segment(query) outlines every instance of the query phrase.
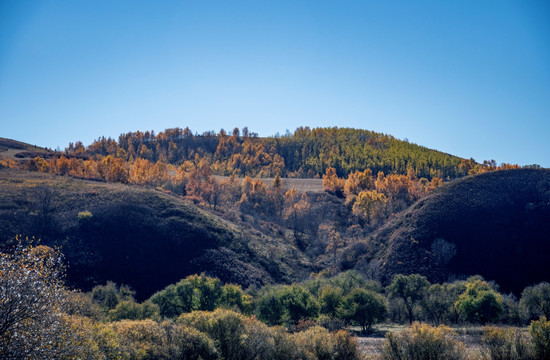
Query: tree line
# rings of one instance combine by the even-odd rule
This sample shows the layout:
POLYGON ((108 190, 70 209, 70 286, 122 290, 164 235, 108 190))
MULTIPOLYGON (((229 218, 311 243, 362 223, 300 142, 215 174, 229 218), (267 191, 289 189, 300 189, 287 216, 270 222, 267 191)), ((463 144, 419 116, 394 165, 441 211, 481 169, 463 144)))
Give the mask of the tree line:
POLYGON ((157 134, 153 131, 121 133, 118 140, 102 137, 86 147, 81 141, 70 143, 63 153, 64 157, 94 161, 83 165, 84 176, 104 176, 105 167, 118 165, 102 162, 115 162, 117 158, 123 161, 126 169, 137 159, 148 160, 154 164, 161 163, 178 167, 187 161, 197 162, 197 157, 205 161, 214 174, 229 176, 273 177, 278 174, 283 177, 310 177, 321 176, 330 167, 334 168, 338 176, 343 177, 352 172, 369 168, 376 174, 381 171, 387 174, 405 174, 412 169, 419 177, 452 179, 467 175, 471 171, 481 171, 498 167, 493 160, 479 164, 472 160, 463 159, 400 140, 388 135, 365 130, 345 128, 318 128, 300 127, 284 136, 261 138, 246 128, 241 129, 235 128, 229 133, 222 129, 217 133, 209 131, 199 135, 186 128, 167 129, 157 134), (97 165, 95 169, 90 164, 97 165))

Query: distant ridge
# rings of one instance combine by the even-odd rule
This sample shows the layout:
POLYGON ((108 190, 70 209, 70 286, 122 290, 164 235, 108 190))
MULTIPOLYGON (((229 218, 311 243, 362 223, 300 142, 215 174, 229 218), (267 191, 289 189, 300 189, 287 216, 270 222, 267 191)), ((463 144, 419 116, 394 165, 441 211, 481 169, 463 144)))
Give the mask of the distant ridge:
POLYGON ((56 153, 51 150, 26 143, 10 139, 0 137, 0 159, 6 159, 25 160, 39 156, 48 158, 56 153))

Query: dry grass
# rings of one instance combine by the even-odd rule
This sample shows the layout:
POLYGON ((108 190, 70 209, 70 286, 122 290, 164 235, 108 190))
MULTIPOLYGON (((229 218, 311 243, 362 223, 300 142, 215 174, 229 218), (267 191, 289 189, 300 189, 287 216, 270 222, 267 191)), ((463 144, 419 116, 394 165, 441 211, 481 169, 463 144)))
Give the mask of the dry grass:
MULTIPOLYGON (((283 188, 288 190, 294 187, 298 192, 308 192, 321 193, 324 191, 322 181, 322 179, 318 179, 290 178, 282 178, 282 184, 283 188)), ((271 186, 275 178, 261 178, 259 179, 266 183, 266 185, 271 186)), ((218 181, 223 180, 229 178, 226 176, 214 176, 218 181)))
POLYGON ((0 159, 12 159, 17 161, 26 160, 38 155, 42 156, 45 154, 51 154, 53 151, 43 148, 37 146, 13 140, 4 138, 0 138, 0 159))

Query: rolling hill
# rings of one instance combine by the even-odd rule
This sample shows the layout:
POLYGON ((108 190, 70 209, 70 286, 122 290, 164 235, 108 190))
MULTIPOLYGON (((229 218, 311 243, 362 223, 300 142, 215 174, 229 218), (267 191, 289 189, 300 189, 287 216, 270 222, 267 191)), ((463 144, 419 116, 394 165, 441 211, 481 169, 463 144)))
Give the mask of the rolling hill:
POLYGON ((44 244, 60 246, 67 259, 69 284, 85 290, 108 280, 131 285, 137 292, 138 298, 146 298, 154 292, 190 274, 203 272, 245 286, 277 282, 290 282, 309 273, 314 266, 294 247, 292 236, 276 228, 269 234, 263 234, 244 223, 227 221, 175 196, 150 188, 83 180, 48 174, 10 169, 0 169, 0 244, 9 245, 17 234, 41 237, 44 244))
POLYGON ((523 169, 486 173, 459 179, 446 184, 418 202, 379 229, 371 238, 372 244, 381 250, 369 259, 364 254, 361 262, 370 261, 367 269, 376 273, 384 283, 388 283, 395 274, 401 273, 405 274, 418 273, 425 275, 432 281, 443 281, 478 274, 501 285, 503 290, 518 293, 526 286, 543 281, 547 281, 550 274, 550 263, 547 258, 550 253, 550 170, 540 169, 523 169))
POLYGON ((22 142, 10 139, 0 137, 0 159, 13 159, 18 161, 25 160, 39 156, 46 158, 53 156, 55 152, 51 150, 22 142))

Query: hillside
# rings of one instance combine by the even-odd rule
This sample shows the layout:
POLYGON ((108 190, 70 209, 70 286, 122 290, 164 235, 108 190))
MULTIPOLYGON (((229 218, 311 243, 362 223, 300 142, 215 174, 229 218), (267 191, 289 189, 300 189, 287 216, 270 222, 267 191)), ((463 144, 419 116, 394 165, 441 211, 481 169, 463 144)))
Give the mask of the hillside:
POLYGON ((56 153, 54 151, 18 141, 4 138, 0 137, 0 159, 27 160, 39 156, 44 158, 48 158, 54 155, 56 153))
POLYGON ((141 158, 154 162, 161 161, 169 164, 180 165, 186 161, 192 161, 197 165, 197 157, 206 162, 215 175, 227 175, 269 177, 279 174, 283 177, 309 177, 320 176, 325 173, 327 168, 334 167, 339 176, 346 176, 351 172, 370 168, 374 174, 379 172, 405 174, 412 168, 419 177, 425 177, 429 179, 433 177, 456 178, 467 174, 467 169, 460 168, 461 158, 394 138, 393 136, 366 130, 347 128, 319 128, 299 127, 291 134, 274 137, 261 137, 245 128, 241 130, 235 128, 230 134, 222 129, 219 133, 209 132, 194 135, 190 129, 172 128, 159 133, 138 131, 121 134, 118 140, 102 137, 86 147, 80 142, 70 144, 66 151, 70 156, 114 156, 127 160, 141 158))
POLYGON ((61 246, 68 262, 68 281, 74 286, 85 289, 108 280, 131 285, 136 291, 139 298, 147 297, 157 290, 190 274, 203 272, 244 286, 293 281, 309 273, 312 267, 306 258, 294 248, 292 237, 283 230, 274 229, 269 235, 262 234, 245 223, 233 223, 200 209, 191 203, 156 190, 141 187, 81 180, 48 174, 0 168, 0 244, 9 244, 17 234, 41 237, 44 244, 61 246))
POLYGON ((386 284, 394 274, 421 273, 433 281, 439 281, 479 274, 500 284, 505 291, 514 291, 517 295, 525 286, 548 280, 550 269, 548 258, 550 251, 550 170, 536 169, 522 169, 486 173, 456 180, 446 184, 415 204, 379 229, 372 237, 373 247, 381 249, 376 256, 362 257, 362 263, 369 261, 368 270, 377 273, 386 284))

